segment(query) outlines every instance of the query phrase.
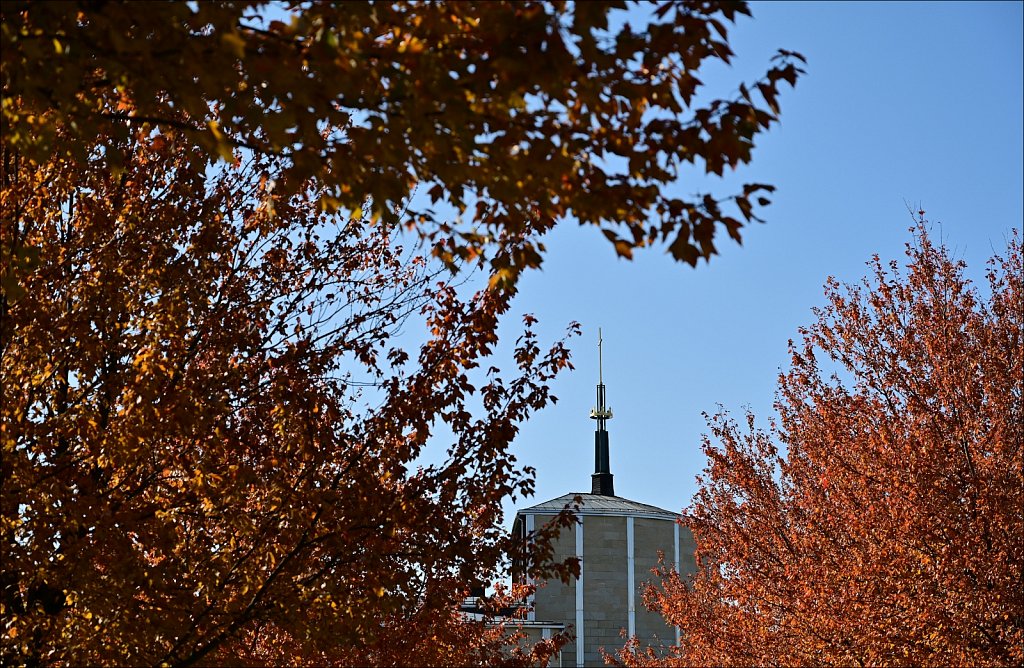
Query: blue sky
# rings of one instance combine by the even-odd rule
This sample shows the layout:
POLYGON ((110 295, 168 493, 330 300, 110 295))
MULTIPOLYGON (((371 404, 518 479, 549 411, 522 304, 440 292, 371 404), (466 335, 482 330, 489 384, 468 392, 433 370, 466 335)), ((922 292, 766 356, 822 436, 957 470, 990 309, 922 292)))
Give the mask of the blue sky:
POLYGON ((981 279, 985 261, 1024 220, 1024 94, 1022 90, 1022 3, 768 3, 752 4, 753 18, 741 17, 729 35, 736 57, 732 65, 702 71, 702 78, 715 95, 729 95, 739 82, 759 79, 777 48, 799 51, 808 58, 807 75, 782 97, 782 123, 759 141, 752 164, 721 180, 694 173, 682 185, 683 191, 728 194, 743 182, 768 182, 779 188, 763 213, 768 223, 745 228, 742 247, 723 239, 720 255, 695 269, 672 262, 660 247, 639 253, 632 262, 619 260, 599 232, 564 222, 546 240, 549 251, 542 270, 525 277, 504 334, 514 341, 519 313, 538 316, 543 340, 557 339, 572 319, 582 323, 584 335, 572 341, 576 370, 554 382, 558 403, 530 419, 513 448, 520 464, 537 468, 537 492, 534 499, 507 504, 509 524, 515 508, 589 488, 593 462, 593 422, 588 419, 597 378, 597 328, 604 331, 604 376, 615 417, 609 423, 612 468, 618 495, 677 511, 688 505, 705 462, 699 445, 706 426, 701 411, 714 412, 719 403, 739 417, 748 406, 765 426, 770 415, 777 376, 787 365, 787 341, 812 320, 811 307, 823 304, 822 285, 830 274, 847 283, 864 277, 871 254, 901 259, 912 221, 907 207, 923 209, 949 247, 969 265, 969 275, 981 279))

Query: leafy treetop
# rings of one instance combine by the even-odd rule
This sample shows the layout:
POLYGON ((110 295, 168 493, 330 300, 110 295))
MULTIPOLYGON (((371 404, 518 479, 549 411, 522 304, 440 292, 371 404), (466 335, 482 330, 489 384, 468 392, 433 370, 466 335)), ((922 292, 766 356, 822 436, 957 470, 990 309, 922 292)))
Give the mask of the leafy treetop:
POLYGON ((1021 590, 1024 517, 1024 278, 1020 235, 1011 238, 1005 256, 991 259, 986 296, 964 277, 964 265, 930 240, 922 223, 909 250, 907 275, 873 258, 871 279, 845 287, 831 279, 826 288, 827 304, 793 347, 791 369, 779 377, 778 420, 769 430, 756 429, 751 415, 743 426, 723 412, 710 420, 714 442, 704 441, 709 463, 693 504, 684 517, 697 542, 698 571, 688 579, 667 571, 661 587, 648 590, 645 601, 682 630, 683 642, 664 655, 623 651, 618 657, 628 665, 1020 665, 1024 659, 1024 595, 1021 590))
POLYGON ((742 224, 756 219, 755 206, 767 204, 768 185, 750 184, 732 197, 682 199, 668 193, 683 164, 695 164, 716 175, 750 160, 755 138, 777 120, 779 84, 797 82, 801 56, 781 50, 761 81, 739 86, 736 98, 695 105, 699 69, 711 60, 730 61, 726 24, 749 11, 743 2, 660 3, 642 31, 618 20, 613 11, 627 8, 624 2, 289 3, 284 12, 268 2, 136 3, 9 3, 3 5, 2 56, 4 143, 31 161, 43 161, 54 149, 58 130, 73 139, 58 146, 83 156, 100 136, 108 168, 117 171, 126 158, 123 140, 139 127, 185 130, 211 155, 228 160, 242 147, 283 157, 288 163, 278 187, 294 193, 310 178, 323 185, 321 207, 391 220, 417 186, 461 214, 470 211, 463 225, 438 220, 430 208, 408 212, 408 221, 453 268, 458 259, 490 258, 497 282, 511 286, 522 269, 540 264, 543 246, 536 238, 565 217, 599 227, 621 256, 655 242, 667 243, 671 256, 692 264, 715 253, 714 238, 719 224, 738 242, 742 224), (721 207, 726 198, 737 206, 733 215, 721 207))

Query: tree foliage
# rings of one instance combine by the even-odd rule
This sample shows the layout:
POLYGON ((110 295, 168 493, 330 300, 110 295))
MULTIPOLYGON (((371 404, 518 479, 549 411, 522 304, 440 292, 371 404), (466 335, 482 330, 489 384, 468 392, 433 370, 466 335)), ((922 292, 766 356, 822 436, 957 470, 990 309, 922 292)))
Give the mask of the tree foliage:
POLYGON ((83 157, 99 136, 105 138, 107 167, 116 170, 127 155, 118 143, 139 127, 181 130, 211 154, 229 160, 238 146, 283 157, 282 188, 292 192, 314 176, 323 186, 321 206, 394 220, 415 188, 466 217, 461 225, 419 204, 407 214, 411 224, 447 262, 488 255, 500 281, 511 284, 522 269, 540 264, 543 247, 537 237, 568 216, 601 229, 622 256, 656 241, 666 242, 673 256, 693 264, 712 255, 718 225, 736 240, 771 186, 751 183, 731 197, 682 199, 672 189, 682 165, 693 164, 715 174, 749 161, 756 136, 777 120, 779 85, 797 80, 799 55, 781 52, 762 80, 739 86, 735 99, 693 104, 701 83, 697 71, 711 61, 731 61, 726 22, 749 12, 742 2, 664 3, 646 27, 621 26, 614 10, 627 7, 624 2, 289 3, 287 15, 266 2, 140 3, 4 3, 2 49, 4 142, 30 161, 45 160, 56 148, 83 157), (56 142, 58 130, 71 140, 56 142))
MULTIPOLYGON (((518 467, 509 447, 522 420, 552 401, 547 382, 570 364, 564 340, 542 350, 527 317, 508 373, 487 364, 521 271, 541 262, 541 235, 569 216, 602 229, 621 255, 659 240, 688 263, 711 255, 717 226, 739 240, 740 221, 723 210, 729 199, 748 222, 769 186, 749 185, 732 198, 678 200, 667 189, 688 162, 715 174, 749 161, 754 138, 777 120, 779 87, 799 76, 796 54, 780 54, 761 81, 739 87, 736 100, 694 105, 698 67, 731 57, 725 24, 747 10, 743 2, 661 5, 641 33, 615 22, 617 3, 227 3, 4 2, 0 30, 3 126, 0 207, 0 337, 3 573, 0 580, 3 662, 69 664, 348 663, 539 662, 558 642, 509 655, 507 635, 453 614, 464 592, 498 577, 516 546, 500 529, 502 500, 532 492, 532 470, 518 467), (442 431, 450 444, 439 462, 420 465, 426 443, 442 431), (475 293, 454 272, 479 266, 489 281, 475 293), (398 336, 409 321, 426 326, 422 346, 398 336)), ((551 526, 529 544, 543 557, 551 526)), ((554 574, 571 572, 572 563, 548 565, 554 574)))
POLYGON ((63 156, 43 165, 8 162, 1 210, 5 220, 25 220, 25 239, 49 258, 28 276, 28 292, 3 312, 3 516, 5 657, 59 663, 203 663, 231 657, 239 640, 270 628, 316 654, 345 644, 351 656, 418 627, 428 637, 467 633, 464 623, 438 611, 453 610, 465 588, 493 580, 509 546, 499 527, 502 499, 531 491, 533 478, 516 468, 508 447, 521 420, 550 400, 546 381, 569 363, 563 344, 542 352, 528 326, 517 347, 518 373, 506 383, 494 368, 477 388, 467 374, 496 344, 496 323, 509 298, 491 289, 465 299, 422 258, 398 246, 388 226, 332 217, 318 208, 314 192, 275 196, 276 159, 257 156, 204 177, 192 168, 201 151, 180 132, 145 138, 141 134, 118 177, 63 156), (391 337, 408 316, 424 317, 432 333, 414 361, 391 337), (454 440, 443 463, 412 469, 437 422, 445 422, 454 440), (473 416, 472 395, 482 396, 482 413, 473 416))
POLYGON ((845 287, 830 279, 825 289, 828 302, 792 351, 791 369, 780 377, 777 421, 768 432, 755 428, 750 414, 745 429, 723 412, 710 421, 716 445, 704 440, 710 464, 686 521, 698 545, 698 573, 688 582, 668 572, 661 587, 647 591, 647 602, 682 630, 683 641, 667 655, 621 653, 627 665, 892 665, 1020 665, 1024 659, 1024 595, 1021 590, 1024 537, 1024 276, 1020 235, 1015 233, 1004 256, 991 259, 986 297, 963 276, 964 265, 930 240, 923 224, 918 226, 906 276, 873 258, 871 280, 845 287))

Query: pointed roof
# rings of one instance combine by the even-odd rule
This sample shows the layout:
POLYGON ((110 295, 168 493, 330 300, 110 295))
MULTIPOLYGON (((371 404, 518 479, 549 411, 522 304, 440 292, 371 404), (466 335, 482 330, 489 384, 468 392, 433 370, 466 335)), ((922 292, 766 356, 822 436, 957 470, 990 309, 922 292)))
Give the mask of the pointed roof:
POLYGON ((568 505, 573 503, 574 497, 579 496, 582 502, 581 509, 575 514, 580 515, 601 515, 620 516, 629 515, 637 517, 653 518, 674 520, 679 517, 679 513, 673 512, 647 504, 634 501, 620 497, 578 492, 564 495, 536 505, 518 510, 516 515, 529 514, 556 514, 568 505))

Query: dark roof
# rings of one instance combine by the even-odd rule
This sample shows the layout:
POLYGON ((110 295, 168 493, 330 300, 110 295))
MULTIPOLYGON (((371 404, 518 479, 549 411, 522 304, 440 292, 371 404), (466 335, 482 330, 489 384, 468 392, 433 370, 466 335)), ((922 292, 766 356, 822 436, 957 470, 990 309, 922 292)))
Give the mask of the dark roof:
POLYGON ((676 519, 680 514, 650 505, 615 496, 598 495, 580 492, 567 494, 536 505, 518 510, 516 514, 555 514, 559 512, 567 505, 572 505, 574 497, 579 496, 582 502, 581 510, 577 511, 576 515, 629 515, 670 519, 676 519))

